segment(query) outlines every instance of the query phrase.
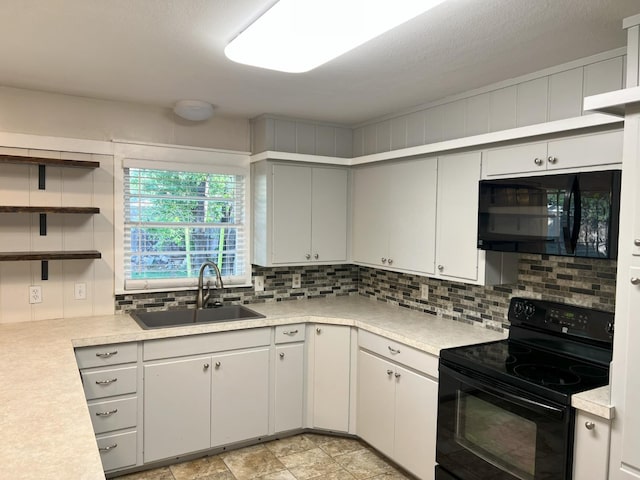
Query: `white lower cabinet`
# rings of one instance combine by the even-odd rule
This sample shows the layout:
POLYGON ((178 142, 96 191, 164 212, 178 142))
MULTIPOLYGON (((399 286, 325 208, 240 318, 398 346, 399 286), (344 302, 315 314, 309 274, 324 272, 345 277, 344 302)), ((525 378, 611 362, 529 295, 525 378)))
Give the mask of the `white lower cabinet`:
POLYGON ((437 375, 437 358, 406 346, 387 341, 383 338, 364 332, 359 332, 361 349, 358 354, 357 435, 379 451, 422 480, 434 478, 438 383, 432 378, 420 371, 425 369, 429 375, 437 375), (381 356, 393 356, 394 360, 386 359, 381 356), (407 362, 407 367, 397 362, 407 362))
POLYGON ((275 413, 274 424, 276 433, 301 428, 303 424, 304 386, 304 344, 298 343, 276 346, 275 369, 275 413))
POLYGON ((349 428, 351 357, 351 328, 347 326, 316 324, 309 338, 311 342, 310 349, 308 387, 311 391, 311 427, 338 432, 348 432, 349 428))
POLYGON ((576 415, 574 449, 573 476, 573 480, 589 480, 593 479, 604 480, 608 478, 610 434, 610 421, 583 411, 578 411, 576 415))

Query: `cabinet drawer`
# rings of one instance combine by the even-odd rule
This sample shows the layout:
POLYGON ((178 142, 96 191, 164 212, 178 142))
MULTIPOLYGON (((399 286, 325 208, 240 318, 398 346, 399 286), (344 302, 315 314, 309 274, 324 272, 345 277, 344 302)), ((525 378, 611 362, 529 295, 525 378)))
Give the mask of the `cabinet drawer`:
POLYGON ((135 427, 137 422, 137 396, 133 398, 105 401, 89 404, 89 410, 94 430, 96 434, 122 429, 130 427, 135 427))
POLYGON ((137 431, 101 436, 96 438, 104 470, 107 471, 119 469, 135 465, 137 457, 136 451, 137 445, 137 431))
POLYGON ((85 394, 87 400, 136 392, 137 376, 137 366, 126 367, 113 369, 104 369, 93 371, 85 371, 81 372, 85 394))
POLYGON ((623 131, 615 131, 601 134, 551 141, 548 145, 548 156, 554 160, 548 163, 548 169, 574 168, 576 167, 613 164, 618 164, 622 163, 623 131))
POLYGON ((277 344, 294 342, 305 341, 305 324, 292 324, 288 325, 276 326, 275 331, 275 343, 277 344))
POLYGON ((137 361, 137 343, 129 343, 113 344, 97 346, 77 348, 75 352, 77 362, 80 369, 135 362, 137 361))
POLYGON ((259 328, 259 329, 241 330, 163 339, 146 341, 143 347, 143 357, 145 361, 150 360, 217 352, 271 345, 271 328, 259 328))
POLYGON ((488 176, 510 174, 535 171, 542 171, 546 170, 547 143, 535 143, 524 145, 495 149, 486 151, 483 155, 483 174, 488 176))
POLYGON ((362 348, 426 374, 434 378, 438 378, 438 358, 434 356, 403 344, 371 333, 366 331, 360 330, 358 336, 359 346, 362 348))

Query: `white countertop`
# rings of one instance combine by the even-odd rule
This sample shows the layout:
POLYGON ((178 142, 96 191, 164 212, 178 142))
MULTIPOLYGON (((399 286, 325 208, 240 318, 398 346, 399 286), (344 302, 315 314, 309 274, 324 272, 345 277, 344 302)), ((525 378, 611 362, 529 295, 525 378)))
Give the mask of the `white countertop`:
MULTIPOLYGON (((95 480, 104 478, 99 455, 72 347, 107 344, 285 324, 302 321, 350 325, 384 336, 435 355, 444 348, 505 338, 505 334, 393 306, 362 297, 341 297, 337 298, 294 301, 248 305, 254 310, 267 316, 263 319, 150 330, 143 330, 127 315, 118 315, 7 324, 0 325, 0 459, 3 477, 12 479, 29 478, 37 479, 66 478, 95 480)), ((583 404, 596 410, 609 401, 598 403, 598 399, 586 396, 583 404)))

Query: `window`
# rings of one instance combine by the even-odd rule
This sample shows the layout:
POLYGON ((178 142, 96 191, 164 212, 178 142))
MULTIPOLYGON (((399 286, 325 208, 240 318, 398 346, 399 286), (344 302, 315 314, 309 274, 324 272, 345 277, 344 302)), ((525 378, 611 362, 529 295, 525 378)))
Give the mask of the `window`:
POLYGON ((247 216, 246 171, 208 165, 189 165, 159 162, 139 161, 125 159, 123 163, 123 270, 124 290, 164 289, 196 286, 200 264, 207 260, 213 261, 220 269, 225 286, 249 284, 250 270, 248 251, 246 220, 247 216))

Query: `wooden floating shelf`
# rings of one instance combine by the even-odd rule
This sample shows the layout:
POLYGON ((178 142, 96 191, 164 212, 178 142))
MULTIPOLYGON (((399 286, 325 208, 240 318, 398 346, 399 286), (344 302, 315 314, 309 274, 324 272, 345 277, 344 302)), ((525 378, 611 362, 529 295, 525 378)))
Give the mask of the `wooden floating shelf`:
POLYGON ((81 168, 87 168, 92 169, 99 168, 101 162, 91 161, 69 160, 61 159, 24 156, 4 155, 0 155, 0 163, 20 164, 41 165, 81 168))
POLYGON ((76 214, 100 214, 100 209, 96 207, 62 207, 40 206, 0 206, 0 213, 53 213, 76 214))
POLYGON ((81 259, 101 259, 101 254, 99 251, 91 250, 85 251, 53 251, 31 252, 6 252, 0 253, 0 261, 24 261, 45 260, 43 261, 54 260, 81 259))

